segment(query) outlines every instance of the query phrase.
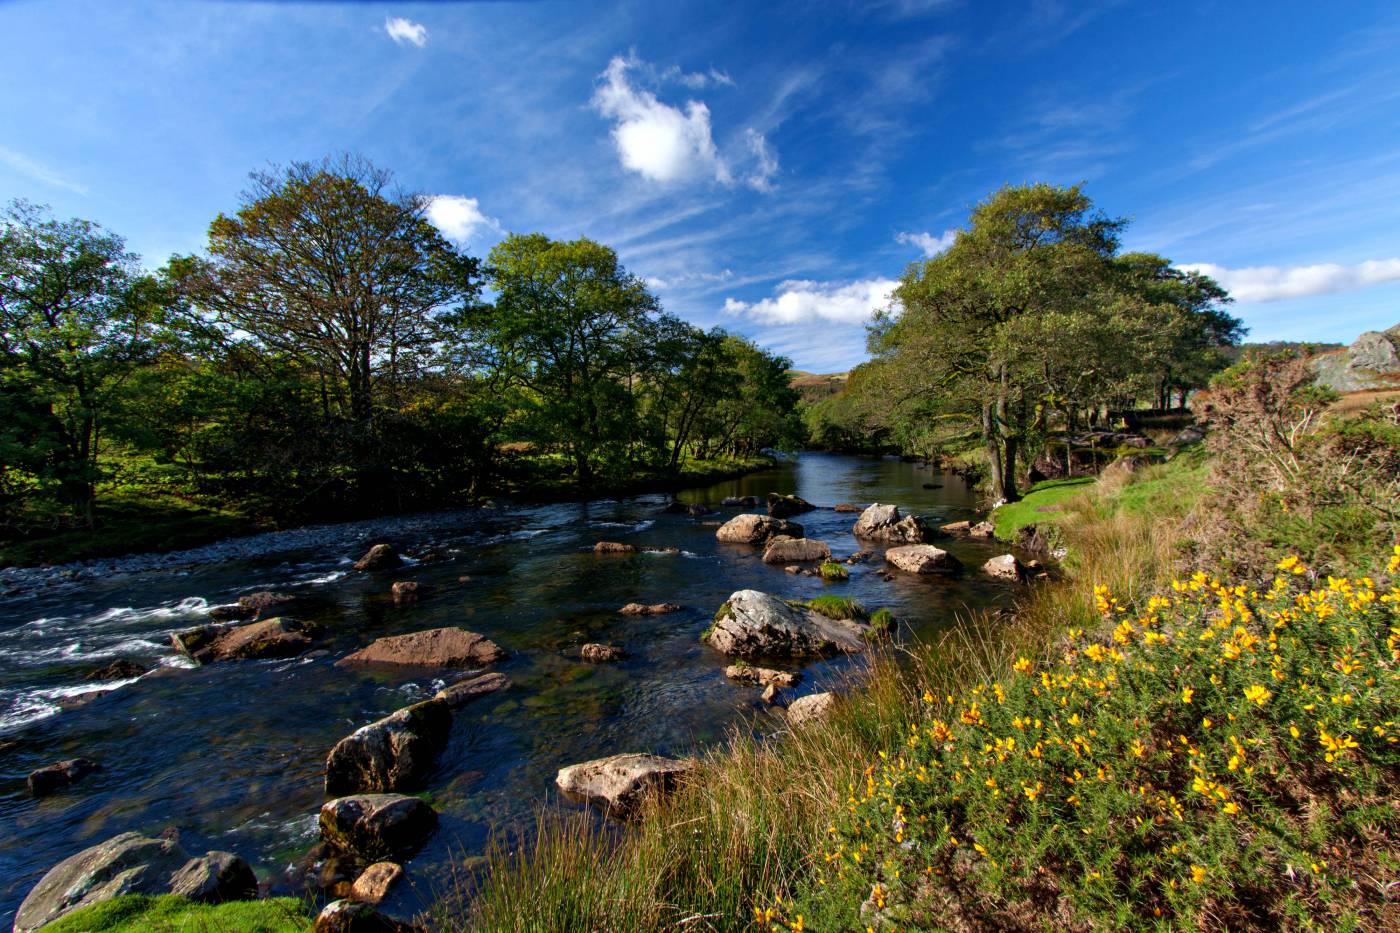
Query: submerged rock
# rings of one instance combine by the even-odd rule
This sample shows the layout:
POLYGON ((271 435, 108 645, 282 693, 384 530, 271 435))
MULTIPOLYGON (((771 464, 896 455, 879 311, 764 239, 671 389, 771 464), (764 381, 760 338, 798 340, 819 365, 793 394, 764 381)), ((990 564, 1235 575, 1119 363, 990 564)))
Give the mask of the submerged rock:
POLYGON ((338 742, 329 753, 326 763, 325 790, 328 795, 387 792, 411 789, 431 771, 438 755, 446 744, 452 721, 451 709, 445 701, 434 698, 399 710, 381 719, 362 727, 338 742))
POLYGON ((808 722, 823 719, 830 715, 835 708, 838 699, 833 693, 825 692, 802 697, 789 704, 786 711, 789 723, 794 726, 798 726, 808 722))
POLYGON ((865 510, 853 526, 853 534, 858 538, 908 544, 923 543, 929 535, 929 530, 917 516, 911 515, 902 517, 897 505, 875 503, 865 510))
POLYGON ((616 816, 625 818, 634 814, 648 795, 666 793, 678 786, 681 778, 695 770, 698 764, 692 760, 677 760, 646 754, 632 754, 618 755, 561 768, 556 777, 556 786, 571 799, 595 805, 616 816))
POLYGON ((916 544, 890 548, 885 553, 885 561, 903 571, 918 574, 949 574, 958 572, 962 567, 961 562, 948 552, 928 544, 916 544))
POLYGON ((796 523, 764 515, 750 513, 736 516, 725 523, 716 531, 716 538, 719 542, 759 545, 778 535, 801 537, 804 533, 803 527, 796 523))
POLYGON ((667 603, 652 604, 628 603, 618 611, 623 615, 656 615, 672 613, 681 610, 681 606, 677 604, 667 603))
POLYGON ((397 568, 402 566, 403 561, 393 546, 386 543, 380 543, 372 546, 354 565, 354 569, 361 571, 377 571, 397 568))
POLYGON ((401 604, 415 602, 422 596, 430 592, 431 587, 416 581, 395 581, 391 587, 391 593, 394 603, 401 604))
POLYGON ((859 621, 831 619, 810 609, 791 605, 772 595, 752 590, 742 590, 732 594, 716 614, 714 625, 701 637, 705 643, 724 654, 745 659, 768 657, 804 658, 863 652, 867 645, 865 634, 870 628, 859 621))
POLYGON ((493 642, 481 635, 455 627, 444 627, 376 639, 368 646, 350 654, 336 662, 336 666, 383 665, 425 667, 479 667, 495 662, 504 656, 504 651, 493 642))
POLYGON ((767 506, 768 514, 775 518, 786 518, 813 510, 817 507, 796 495, 783 495, 775 493, 770 493, 767 498, 767 506))
POLYGON ((593 663, 603 663, 624 660, 627 656, 626 650, 618 646, 594 643, 582 645, 580 655, 583 660, 593 663))
POLYGON ((616 542, 600 541, 595 544, 593 550, 595 554, 613 554, 636 553, 639 549, 634 545, 616 542))
POLYGON ((125 680, 138 678, 149 672, 150 668, 133 660, 122 658, 118 658, 106 665, 89 671, 86 675, 88 679, 102 681, 125 680))
POLYGON ((211 851, 200 857, 191 859, 171 877, 170 893, 203 903, 216 904, 234 900, 256 899, 258 892, 257 878, 248 863, 242 858, 232 853, 223 851, 211 851))
POLYGON ((330 848, 369 861, 410 857, 423 845, 436 828, 438 820, 436 811, 420 798, 396 794, 368 794, 344 797, 328 801, 320 809, 319 822, 322 841, 330 848))
POLYGON ((444 702, 451 709, 458 709, 476 698, 508 687, 511 683, 505 674, 494 672, 469 678, 447 686, 435 694, 434 699, 444 702))
POLYGON ((763 562, 773 564, 787 564, 797 562, 806 562, 825 561, 830 559, 831 553, 829 546, 818 540, 781 535, 771 539, 765 548, 762 558, 763 562))
POLYGON ((75 783, 88 775, 101 770, 101 766, 91 759, 80 757, 51 764, 35 770, 28 775, 27 784, 30 793, 35 797, 46 796, 75 783))

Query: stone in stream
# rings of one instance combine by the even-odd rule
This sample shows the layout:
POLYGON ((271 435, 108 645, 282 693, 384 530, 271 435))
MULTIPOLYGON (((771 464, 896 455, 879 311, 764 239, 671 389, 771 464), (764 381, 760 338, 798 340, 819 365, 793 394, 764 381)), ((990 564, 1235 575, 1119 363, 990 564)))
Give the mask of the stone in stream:
POLYGON ((242 858, 232 853, 223 851, 211 851, 200 857, 191 859, 171 877, 170 893, 203 903, 216 904, 228 901, 254 899, 258 893, 257 878, 248 863, 242 858))
POLYGON ((724 654, 745 659, 768 657, 803 658, 860 652, 866 649, 869 626, 859 621, 833 619, 805 607, 792 605, 774 596, 754 590, 742 590, 734 593, 720 608, 711 627, 702 637, 702 641, 724 654))
POLYGON ((425 667, 480 667, 494 662, 504 657, 504 651, 493 642, 481 635, 455 627, 444 627, 376 639, 369 645, 337 661, 336 666, 375 665, 425 667))
POLYGON ((291 657, 309 648, 313 643, 308 626, 290 619, 279 617, 235 626, 217 625, 203 626, 175 633, 171 635, 172 646, 201 664, 223 661, 291 657))
POLYGON ((391 595, 395 604, 404 604, 418 601, 421 596, 425 595, 431 591, 431 586, 415 581, 395 581, 391 587, 391 595))
POLYGON ((580 655, 583 660, 592 663, 603 663, 624 660, 627 656, 626 650, 618 646, 603 644, 592 643, 581 646, 580 655))
POLYGON ((447 742, 452 720, 451 710, 446 702, 433 698, 396 711, 388 716, 362 727, 340 741, 333 747, 326 760, 325 793, 331 796, 358 793, 375 793, 413 789, 432 769, 438 755, 447 742))
POLYGON ((954 556, 943 550, 928 544, 915 544, 891 548, 884 553, 886 562, 906 572, 918 574, 951 574, 961 570, 962 564, 954 556))
POLYGON ((864 511, 861 507, 847 503, 841 503, 834 506, 833 510, 838 513, 860 513, 864 511))
POLYGON ((103 681, 125 680, 138 678, 149 672, 150 668, 129 659, 119 658, 104 666, 89 671, 86 675, 87 679, 103 681))
POLYGON ((632 753, 618 755, 564 767, 556 775, 556 785, 569 798, 597 806, 614 816, 625 818, 635 814, 648 795, 666 793, 674 790, 684 776, 693 772, 697 767, 695 760, 676 760, 653 755, 632 753))
POLYGON ((789 704, 786 711, 788 722, 794 726, 799 726, 805 723, 823 719, 830 715, 836 705, 837 699, 835 695, 829 692, 823 692, 802 697, 789 704))
POLYGON ((423 933, 421 927, 392 918, 380 912, 374 904, 360 900, 342 899, 327 904, 316 918, 312 933, 423 933))
POLYGON ((260 619, 274 609, 282 611, 296 602, 296 597, 289 594, 267 591, 240 596, 236 605, 240 609, 254 620, 260 619))
POLYGON ((752 685, 790 687, 795 686, 802 675, 792 672, 781 671, 744 664, 727 666, 724 671, 725 676, 729 679, 752 685))
POLYGON ((398 864, 391 861, 381 861, 368 866, 354 881, 350 893, 351 899, 370 904, 378 904, 386 898, 391 890, 404 876, 404 869, 398 864))
POLYGON ((829 546, 818 540, 780 535, 769 540, 762 557, 763 563, 778 564, 788 564, 794 562, 806 562, 825 561, 830 559, 831 553, 829 546))
POLYGON ((727 507, 753 508, 758 506, 759 500, 754 496, 742 496, 740 497, 726 497, 722 500, 721 505, 727 507))
POLYGON ((944 533, 953 535, 968 534, 972 526, 972 522, 963 520, 940 525, 939 530, 944 533))
POLYGON ((805 531, 800 524, 765 515, 753 514, 741 514, 723 524, 716 532, 717 540, 723 542, 756 545, 761 545, 774 536, 782 535, 801 537, 805 531))
POLYGON ((617 542, 599 541, 594 546, 593 551, 597 554, 628 554, 635 553, 639 550, 635 545, 617 542))
POLYGON ((874 503, 864 511, 853 527, 853 535, 858 538, 883 541, 898 544, 910 544, 923 543, 929 536, 929 530, 917 516, 912 515, 901 517, 898 505, 874 503))
POLYGON ((28 775, 27 784, 30 793, 35 797, 46 796, 73 784, 90 774, 101 770, 101 766, 91 759, 80 757, 51 764, 35 770, 28 775))
POLYGON ((420 798, 396 794, 368 794, 343 797, 328 801, 321 808, 319 818, 321 839, 329 848, 368 861, 406 858, 417 852, 436 829, 438 820, 436 811, 420 798))
POLYGON ((696 503, 689 505, 686 509, 686 513, 693 517, 698 517, 710 514, 712 510, 705 504, 696 503))
POLYGON ((995 529, 992 523, 987 521, 983 521, 971 526, 968 532, 972 537, 981 538, 989 538, 993 537, 995 529))
POLYGON ((769 493, 767 499, 767 509, 770 516, 781 519, 813 510, 817 507, 796 495, 783 495, 775 493, 769 493))
POLYGON ((990 559, 983 564, 982 571, 995 578, 1017 581, 1025 578, 1028 574, 1028 569, 1012 554, 1008 553, 990 559))
POLYGON ((386 543, 380 543, 372 546, 354 565, 354 569, 361 571, 376 571, 394 569, 402 566, 403 561, 393 546, 386 543))
POLYGON ((625 604, 618 612, 623 615, 656 615, 672 613, 681 610, 681 605, 669 603, 649 604, 633 603, 625 604))
POLYGON ((476 698, 508 687, 511 683, 505 674, 495 672, 468 678, 448 686, 435 693, 434 699, 444 702, 450 708, 454 710, 460 708, 476 698))

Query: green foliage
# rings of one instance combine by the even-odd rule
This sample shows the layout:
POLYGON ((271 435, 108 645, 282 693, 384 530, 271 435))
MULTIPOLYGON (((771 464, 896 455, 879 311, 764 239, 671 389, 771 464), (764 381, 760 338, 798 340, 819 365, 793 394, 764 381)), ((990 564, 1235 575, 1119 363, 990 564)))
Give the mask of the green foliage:
POLYGON ((851 598, 829 594, 825 594, 804 602, 805 607, 829 618, 837 620, 864 620, 868 617, 868 613, 860 603, 851 598))
POLYGON ((825 561, 820 566, 819 571, 822 579, 831 582, 839 582, 849 580, 849 572, 843 564, 835 561, 825 561))
POLYGON ((237 930, 241 933, 308 933, 313 925, 305 904, 293 898, 271 898, 263 900, 237 901, 212 906, 198 903, 173 895, 152 896, 128 894, 75 911, 41 928, 46 933, 212 933, 237 930))

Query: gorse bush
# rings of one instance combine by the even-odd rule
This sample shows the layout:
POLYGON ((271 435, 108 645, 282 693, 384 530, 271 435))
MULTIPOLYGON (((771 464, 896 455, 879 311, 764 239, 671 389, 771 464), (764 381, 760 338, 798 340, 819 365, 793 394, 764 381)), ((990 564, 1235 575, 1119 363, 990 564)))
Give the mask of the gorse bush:
MULTIPOLYGON (((1397 928, 1400 908, 1387 891, 1400 866, 1391 840, 1400 825, 1394 797, 1400 775, 1400 585, 1383 589, 1371 578, 1318 578, 1288 556, 1263 592, 1199 573, 1132 607, 1099 585, 1093 598, 1104 623, 1097 635, 1072 628, 1045 660, 1020 656, 1006 675, 951 694, 926 691, 901 747, 880 752, 849 789, 845 808, 827 827, 810 882, 794 898, 756 907, 757 925, 771 929, 1182 928, 1397 928)), ((1400 572, 1400 546, 1396 546, 1385 570, 1400 572)))

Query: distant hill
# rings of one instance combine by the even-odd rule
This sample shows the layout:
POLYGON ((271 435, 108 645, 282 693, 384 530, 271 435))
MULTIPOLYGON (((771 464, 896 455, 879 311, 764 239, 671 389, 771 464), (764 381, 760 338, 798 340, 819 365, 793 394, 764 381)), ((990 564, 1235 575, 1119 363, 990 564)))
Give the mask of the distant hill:
POLYGON ((797 370, 789 370, 790 385, 797 390, 805 402, 813 402, 839 393, 845 388, 849 377, 849 372, 829 374, 818 374, 797 370))

